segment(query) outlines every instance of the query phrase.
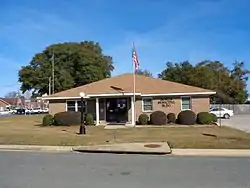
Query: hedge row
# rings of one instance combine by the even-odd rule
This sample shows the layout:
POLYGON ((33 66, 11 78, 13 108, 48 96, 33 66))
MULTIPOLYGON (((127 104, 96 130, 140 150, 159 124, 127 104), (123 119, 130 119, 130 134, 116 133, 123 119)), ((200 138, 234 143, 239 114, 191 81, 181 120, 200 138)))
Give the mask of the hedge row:
POLYGON ((211 124, 215 122, 217 122, 217 118, 215 115, 208 112, 201 112, 196 115, 193 111, 189 110, 185 110, 180 112, 176 118, 176 115, 174 113, 170 113, 166 115, 164 112, 160 111, 156 111, 150 114, 150 118, 147 114, 141 114, 138 119, 138 124, 143 125, 151 124, 152 125, 164 125, 168 123, 176 123, 186 125, 194 125, 195 123, 202 124, 211 124))
MULTIPOLYGON (((176 123, 186 125, 192 125, 196 123, 201 124, 210 124, 214 122, 217 122, 217 117, 213 114, 211 114, 207 112, 201 112, 196 115, 193 111, 189 110, 185 110, 187 111, 182 111, 179 113, 177 117, 174 113, 170 113, 166 115, 163 111, 156 111, 150 114, 150 118, 147 114, 141 114, 138 119, 138 123, 141 125, 145 125, 149 124, 154 125, 164 125, 168 123, 176 123)), ((70 112, 62 112, 58 113, 53 116, 48 114, 44 116, 43 121, 43 126, 63 126, 78 125, 81 121, 81 114, 82 113, 78 112, 68 111, 70 112)), ((93 125, 94 123, 94 119, 92 114, 87 114, 84 118, 84 124, 87 125, 93 125)))
MULTIPOLYGON (((56 114, 53 116, 49 114, 44 116, 43 119, 43 126, 66 126, 75 125, 79 125, 81 121, 81 113, 79 112, 70 111, 66 112, 60 112, 56 114)), ((83 117, 84 119, 84 124, 87 125, 93 125, 94 123, 94 119, 92 114, 88 114, 83 117)))

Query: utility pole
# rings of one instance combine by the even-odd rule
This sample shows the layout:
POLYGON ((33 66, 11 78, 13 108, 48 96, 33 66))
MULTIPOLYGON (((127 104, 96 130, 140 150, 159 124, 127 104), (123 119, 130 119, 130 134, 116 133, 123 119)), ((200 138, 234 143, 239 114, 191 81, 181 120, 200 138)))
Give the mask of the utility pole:
POLYGON ((49 95, 51 95, 51 77, 49 77, 49 95))
POLYGON ((54 72, 54 51, 51 59, 52 61, 52 94, 54 94, 54 92, 55 86, 54 88, 55 84, 54 86, 55 80, 55 79, 54 75, 55 77, 54 72))
MULTIPOLYGON (((221 120, 222 116, 221 118, 221 113, 222 101, 221 97, 219 95, 221 95, 221 93, 219 93, 218 98, 219 96, 219 124, 221 128, 221 122, 222 124, 221 120)), ((220 90, 221 84, 221 73, 219 69, 219 71, 218 74, 219 72, 218 78, 219 76, 218 80, 219 78, 218 82, 219 86, 219 90, 220 90)))

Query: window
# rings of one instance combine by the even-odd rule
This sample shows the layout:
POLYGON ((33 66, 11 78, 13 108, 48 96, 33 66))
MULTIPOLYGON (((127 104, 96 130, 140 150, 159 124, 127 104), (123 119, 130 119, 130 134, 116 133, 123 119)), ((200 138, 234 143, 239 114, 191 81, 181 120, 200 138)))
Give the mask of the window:
POLYGON ((214 108, 210 111, 224 111, 224 109, 222 108, 214 108))
POLYGON ((67 101, 67 111, 75 111, 76 110, 75 105, 75 101, 67 101))
POLYGON ((189 97, 181 97, 181 103, 182 101, 181 105, 181 109, 184 110, 190 110, 191 108, 191 98, 189 97))
MULTIPOLYGON (((81 111, 81 101, 77 101, 77 109, 80 113, 81 111)), ((85 114, 86 110, 86 101, 83 101, 83 111, 85 114)))
MULTIPOLYGON (((67 101, 67 111, 79 111, 80 113, 81 109, 81 101, 67 101)), ((83 101, 83 111, 85 114, 86 110, 86 101, 83 101)))
POLYGON ((152 111, 153 109, 153 99, 151 98, 143 98, 142 101, 142 110, 143 112, 152 111))

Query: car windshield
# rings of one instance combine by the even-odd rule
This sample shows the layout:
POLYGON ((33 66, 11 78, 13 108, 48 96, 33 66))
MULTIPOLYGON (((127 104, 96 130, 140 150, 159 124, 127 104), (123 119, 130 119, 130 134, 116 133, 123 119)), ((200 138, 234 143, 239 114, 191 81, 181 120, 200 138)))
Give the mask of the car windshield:
POLYGON ((209 110, 214 111, 218 111, 218 108, 212 108, 209 110))

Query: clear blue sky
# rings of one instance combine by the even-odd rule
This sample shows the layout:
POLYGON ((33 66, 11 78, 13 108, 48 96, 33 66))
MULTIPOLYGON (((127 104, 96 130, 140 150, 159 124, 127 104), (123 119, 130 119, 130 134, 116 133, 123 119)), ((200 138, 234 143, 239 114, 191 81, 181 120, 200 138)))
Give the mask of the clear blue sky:
POLYGON ((231 64, 236 60, 244 60, 250 69, 250 0, 244 0, 125 0, 59 0, 8 0, 6 1, 0 1, 0 62, 1 66, 0 73, 0 96, 18 88, 17 75, 18 71, 22 65, 27 65, 34 54, 41 51, 48 45, 59 42, 92 40, 100 42, 106 54, 113 56, 115 69, 113 75, 131 71, 131 42, 135 42, 140 61, 140 68, 150 70, 156 75, 164 68, 166 61, 179 61, 188 60, 192 62, 197 62, 205 59, 216 60, 220 60, 227 65, 231 64))

